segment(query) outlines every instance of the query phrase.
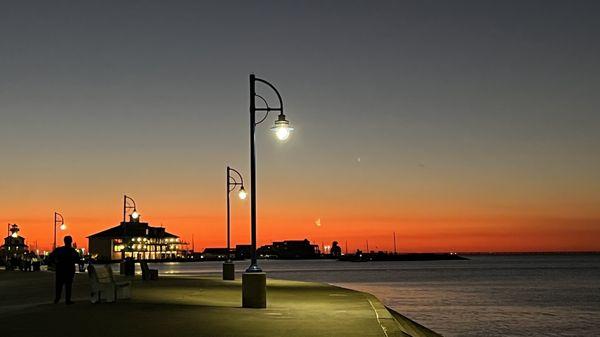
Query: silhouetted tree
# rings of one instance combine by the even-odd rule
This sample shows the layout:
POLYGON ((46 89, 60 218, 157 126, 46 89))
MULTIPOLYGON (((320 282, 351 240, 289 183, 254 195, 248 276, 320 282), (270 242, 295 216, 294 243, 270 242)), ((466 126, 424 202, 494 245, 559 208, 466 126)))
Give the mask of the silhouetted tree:
POLYGON ((340 246, 339 246, 337 241, 333 241, 332 244, 330 251, 332 257, 337 257, 341 256, 342 251, 340 246))

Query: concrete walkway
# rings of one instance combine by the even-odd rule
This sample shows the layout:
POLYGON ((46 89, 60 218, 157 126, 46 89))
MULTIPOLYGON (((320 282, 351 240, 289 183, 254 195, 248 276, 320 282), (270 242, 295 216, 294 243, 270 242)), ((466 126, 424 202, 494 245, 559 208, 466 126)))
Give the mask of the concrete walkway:
POLYGON ((0 314, 3 319, 2 336, 81 336, 85 337, 142 336, 220 336, 261 337, 270 336, 303 337, 310 336, 379 337, 406 336, 425 337, 438 335, 409 321, 402 323, 403 315, 397 320, 373 295, 319 283, 301 282, 268 279, 267 285, 268 309, 241 309, 241 281, 222 281, 218 276, 210 277, 186 278, 163 277, 159 280, 143 282, 138 277, 133 281, 132 299, 113 303, 91 304, 88 299, 87 275, 78 273, 74 286, 74 305, 52 304, 53 274, 44 272, 35 273, 7 272, 0 271, 0 314))

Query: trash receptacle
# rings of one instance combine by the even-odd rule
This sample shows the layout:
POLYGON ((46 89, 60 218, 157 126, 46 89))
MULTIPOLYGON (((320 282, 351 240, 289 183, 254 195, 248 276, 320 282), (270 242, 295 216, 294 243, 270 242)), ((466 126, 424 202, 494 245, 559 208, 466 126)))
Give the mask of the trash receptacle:
POLYGON ((132 260, 126 260, 120 263, 120 273, 121 275, 130 276, 134 276, 135 274, 135 262, 132 260))

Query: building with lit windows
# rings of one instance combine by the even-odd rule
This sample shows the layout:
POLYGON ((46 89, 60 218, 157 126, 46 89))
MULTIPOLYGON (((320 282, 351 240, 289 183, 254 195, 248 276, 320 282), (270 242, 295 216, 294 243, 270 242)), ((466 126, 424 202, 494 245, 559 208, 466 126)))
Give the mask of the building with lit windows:
POLYGON ((28 245, 25 244, 25 238, 19 235, 19 228, 17 224, 9 224, 8 227, 9 234, 4 240, 4 244, 0 246, 0 259, 4 265, 7 265, 10 261, 15 259, 20 260, 28 251, 28 245))
POLYGON ((153 227, 145 222, 141 222, 139 214, 135 214, 135 216, 130 216, 130 220, 121 222, 118 226, 113 227, 98 233, 88 236, 88 244, 89 251, 92 257, 99 261, 120 261, 126 259, 160 261, 164 261, 175 260, 185 258, 187 252, 184 248, 185 243, 182 242, 178 236, 167 232, 164 227, 153 227))

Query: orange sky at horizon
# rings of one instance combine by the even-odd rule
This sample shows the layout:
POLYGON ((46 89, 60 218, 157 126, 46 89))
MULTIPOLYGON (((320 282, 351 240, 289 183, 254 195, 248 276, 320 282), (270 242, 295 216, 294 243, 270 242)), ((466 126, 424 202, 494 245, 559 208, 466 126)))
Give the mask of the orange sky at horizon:
MULTIPOLYGON (((402 252, 468 252, 599 251, 600 230, 594 225, 600 219, 573 216, 501 215, 436 214, 429 216, 415 212, 404 216, 392 213, 375 216, 360 210, 353 212, 333 208, 316 216, 309 216, 302 208, 286 210, 285 214, 275 211, 280 208, 275 200, 267 200, 270 208, 259 206, 258 229, 258 245, 289 239, 307 239, 320 246, 337 240, 343 249, 352 252, 357 249, 366 250, 367 239, 371 250, 393 251, 393 232, 396 232, 397 251, 402 252), (320 218, 320 227, 315 223, 320 218)), ((193 205, 180 201, 180 211, 175 211, 175 205, 156 199, 146 201, 136 196, 136 202, 143 221, 153 226, 165 226, 169 232, 179 235, 191 244, 193 234, 196 252, 208 247, 225 247, 225 215, 224 202, 206 205, 203 209, 194 209, 193 205)), ((119 224, 122 216, 122 200, 113 197, 111 203, 57 209, 64 217, 68 227, 66 231, 57 231, 59 246, 63 235, 72 235, 78 246, 87 248, 86 236, 119 224)), ((17 213, 28 215, 2 219, 6 223, 17 223, 31 248, 35 248, 36 240, 40 251, 49 250, 52 244, 52 230, 53 210, 33 207, 17 213)), ((232 245, 249 243, 249 221, 247 201, 238 201, 232 193, 232 245)))
MULTIPOLYGON (((258 245, 289 239, 307 239, 319 245, 338 241, 344 250, 348 241, 348 251, 365 250, 368 239, 370 249, 393 251, 393 231, 397 239, 397 250, 401 252, 452 252, 555 251, 600 251, 600 214, 597 209, 598 189, 584 175, 552 180, 556 173, 551 170, 527 174, 508 168, 502 171, 481 165, 459 169, 446 165, 443 170, 432 163, 426 167, 411 167, 373 156, 336 165, 323 160, 315 164, 304 164, 303 151, 312 157, 314 150, 306 148, 300 133, 284 149, 265 135, 272 145, 265 144, 258 172, 258 245), (337 171, 331 180, 330 167, 346 167, 337 171), (321 223, 320 228, 314 224, 318 218, 321 223)), ((140 159, 137 165, 116 165, 100 171, 91 160, 57 168, 49 166, 32 169, 4 167, 13 178, 0 182, 5 193, 0 196, 0 222, 20 224, 22 234, 33 248, 37 240, 39 250, 50 249, 52 242, 52 223, 54 210, 63 215, 68 228, 63 234, 71 234, 79 247, 87 247, 86 236, 116 225, 122 220, 123 191, 135 200, 142 219, 154 226, 163 225, 170 232, 190 242, 193 234, 196 249, 225 246, 225 164, 220 164, 218 158, 183 166, 168 162, 154 163, 140 159)), ((249 199, 240 200, 232 192, 232 245, 249 243, 249 199)), ((235 164, 242 174, 246 176, 245 165, 235 164)))

